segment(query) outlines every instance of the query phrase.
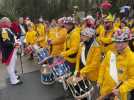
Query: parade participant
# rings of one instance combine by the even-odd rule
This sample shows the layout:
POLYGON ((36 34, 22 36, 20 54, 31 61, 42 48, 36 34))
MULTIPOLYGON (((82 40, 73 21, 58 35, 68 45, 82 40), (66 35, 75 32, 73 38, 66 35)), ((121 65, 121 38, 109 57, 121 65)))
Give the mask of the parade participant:
MULTIPOLYGON (((34 30, 32 25, 30 24, 28 24, 27 29, 28 27, 28 32, 26 32, 25 43, 26 41, 26 46, 29 47, 29 46, 32 47, 34 47, 32 46, 36 43, 37 37, 36 39, 37 32, 35 31, 34 30)), ((33 59, 33 52, 31 52, 30 57, 30 59, 33 59)))
POLYGON ((56 19, 52 19, 50 26, 51 27, 56 27, 57 26, 57 22, 56 19))
POLYGON ((134 61, 134 55, 128 46, 128 40, 132 39, 131 38, 130 31, 125 29, 120 29, 116 31, 114 35, 114 39, 116 51, 108 51, 100 67, 100 69, 98 81, 98 85, 100 88, 100 94, 101 96, 97 99, 100 100, 110 100, 109 94, 113 93, 116 97, 116 98, 118 97, 122 100, 128 100, 127 97, 128 92, 130 92, 133 88, 134 90, 134 72, 133 74, 134 68, 134 64, 133 59, 134 61))
POLYGON ((115 30, 114 29, 113 25, 114 17, 112 15, 108 15, 105 19, 104 17, 104 30, 102 31, 105 31, 100 33, 102 34, 99 34, 98 39, 97 39, 99 43, 101 46, 102 51, 104 54, 105 55, 107 51, 112 50, 114 50, 114 47, 112 43, 112 37, 115 30))
POLYGON ((86 24, 85 28, 82 29, 80 39, 81 37, 81 40, 79 48, 77 55, 76 66, 75 71, 75 75, 77 75, 80 71, 86 64, 88 62, 86 62, 88 58, 87 59, 88 53, 89 51, 90 53, 90 49, 95 37, 95 30, 92 26, 95 24, 93 23, 92 23, 88 20, 94 21, 92 19, 94 18, 91 16, 89 17, 88 15, 85 20, 85 24, 86 24))
POLYGON ((95 39, 89 50, 87 57, 86 64, 80 71, 80 75, 83 77, 87 78, 87 79, 95 82, 95 80, 96 82, 98 78, 99 68, 100 65, 102 60, 101 53, 101 49, 99 45, 96 41, 95 39))
POLYGON ((10 29, 11 25, 11 21, 6 17, 3 17, 0 21, 0 28, 1 26, 0 33, 0 43, 2 54, 2 63, 6 65, 7 70, 10 80, 11 84, 13 85, 17 85, 22 84, 22 82, 19 78, 18 80, 19 76, 16 75, 15 72, 16 68, 17 54, 17 49, 19 48, 20 44, 20 42, 16 41, 15 40, 15 35, 10 29))
POLYGON ((11 26, 11 30, 16 34, 17 38, 19 38, 20 28, 19 30, 18 20, 16 19, 12 22, 11 26))
MULTIPOLYGON (((98 77, 97 78, 98 74, 98 68, 100 67, 98 67, 100 63, 101 54, 100 49, 97 42, 96 43, 95 36, 95 29, 94 27, 95 23, 94 23, 95 21, 93 17, 91 16, 87 16, 85 20, 86 27, 82 28, 81 35, 80 37, 81 41, 79 47, 78 54, 77 52, 76 62, 75 71, 73 76, 69 78, 67 79, 72 81, 77 79, 78 76, 82 81, 84 77, 84 80, 88 80, 88 81, 90 80, 94 83, 93 81, 96 81, 98 77), (71 80, 72 77, 74 78, 72 79, 74 80, 71 80)), ((93 97, 92 94, 89 94, 89 98, 88 96, 84 96, 86 97, 82 99, 77 99, 80 100, 87 100, 87 97, 90 100, 91 98, 95 100, 95 94, 93 97)), ((82 83, 78 83, 80 86, 81 88, 83 85, 82 83)), ((79 90, 79 88, 78 88, 75 90, 79 90)))
POLYGON ((20 37, 19 35, 21 43, 22 53, 21 55, 23 56, 24 54, 24 43, 25 35, 27 31, 27 27, 25 23, 24 24, 24 20, 23 17, 20 17, 19 20, 19 24, 20 34, 19 32, 20 37))
POLYGON ((67 30, 68 36, 67 34, 67 39, 66 40, 64 50, 66 50, 62 52, 61 55, 66 60, 66 64, 67 63, 70 65, 72 73, 74 71, 76 60, 76 56, 78 52, 80 41, 80 30, 81 30, 79 26, 75 26, 74 22, 76 21, 71 17, 67 17, 64 23, 65 23, 65 27, 67 30))
POLYGON ((38 23, 36 28, 37 32, 37 42, 41 48, 45 48, 47 44, 47 39, 46 28, 44 24, 43 23, 44 21, 42 17, 40 18, 39 19, 39 23, 38 23))
POLYGON ((31 24, 31 25, 34 31, 36 28, 34 24, 29 17, 27 17, 24 19, 24 23, 27 25, 31 24))
MULTIPOLYGON (((80 69, 78 64, 76 62, 76 70, 79 71, 81 76, 86 78, 92 81, 96 81, 98 77, 99 66, 101 62, 101 51, 100 47, 95 38, 95 29, 91 27, 90 27, 88 32, 87 30, 88 35, 91 40, 93 39, 93 42, 92 40, 91 44, 89 49, 88 47, 87 58, 85 62, 85 64, 82 69, 80 69)), ((78 55, 80 55, 79 53, 78 51, 78 55)), ((80 38, 84 39, 83 37, 80 38)), ((82 67, 82 65, 79 66, 82 67)))
POLYGON ((116 18, 114 22, 114 26, 113 24, 115 30, 119 30, 117 29, 120 28, 121 24, 121 22, 120 18, 116 18))
POLYGON ((51 55, 53 56, 57 56, 62 52, 64 51, 64 44, 66 39, 67 33, 67 29, 65 29, 63 25, 64 17, 59 19, 58 18, 58 23, 56 27, 54 27, 55 29, 52 33, 52 30, 50 33, 52 37, 50 39, 49 37, 48 44, 51 45, 51 55))

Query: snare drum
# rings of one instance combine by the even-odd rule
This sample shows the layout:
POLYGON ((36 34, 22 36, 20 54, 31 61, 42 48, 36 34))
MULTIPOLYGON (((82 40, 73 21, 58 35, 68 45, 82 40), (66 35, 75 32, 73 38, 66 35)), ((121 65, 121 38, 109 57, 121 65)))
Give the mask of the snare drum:
POLYGON ((32 54, 33 50, 33 47, 30 45, 24 49, 25 54, 28 55, 32 54))
POLYGON ((47 49, 41 48, 40 48, 37 53, 39 61, 38 64, 43 64, 49 57, 49 53, 47 49))
MULTIPOLYGON (((61 61, 59 61, 55 62, 54 66, 52 68, 53 73, 56 80, 58 80, 62 78, 65 78, 71 75, 69 74, 71 73, 70 70, 70 66, 66 64, 62 59, 61 61)), ((57 59, 58 59, 58 58, 57 57, 57 59)))
POLYGON ((45 85, 50 85, 54 83, 55 82, 53 72, 52 74, 52 70, 47 66, 49 65, 44 65, 46 66, 42 66, 41 71, 41 83, 45 85))
POLYGON ((89 81, 85 79, 83 79, 79 77, 71 76, 73 77, 68 78, 66 82, 67 85, 69 89, 72 93, 73 97, 76 99, 82 99, 90 96, 91 98, 91 93, 94 89, 90 81, 89 81))

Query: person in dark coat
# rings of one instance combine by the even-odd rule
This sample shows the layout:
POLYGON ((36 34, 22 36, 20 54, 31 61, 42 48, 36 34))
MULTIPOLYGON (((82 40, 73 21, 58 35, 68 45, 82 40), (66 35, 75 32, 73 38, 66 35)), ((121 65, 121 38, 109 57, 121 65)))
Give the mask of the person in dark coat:
POLYGON ((10 27, 11 25, 11 21, 6 17, 5 17, 1 19, 0 22, 0 44, 2 55, 2 63, 6 65, 7 70, 10 80, 11 84, 14 85, 22 84, 22 82, 23 81, 19 80, 19 76, 17 76, 15 72, 16 68, 17 55, 17 51, 20 45, 20 42, 16 40, 15 39, 15 34, 11 31, 10 27))

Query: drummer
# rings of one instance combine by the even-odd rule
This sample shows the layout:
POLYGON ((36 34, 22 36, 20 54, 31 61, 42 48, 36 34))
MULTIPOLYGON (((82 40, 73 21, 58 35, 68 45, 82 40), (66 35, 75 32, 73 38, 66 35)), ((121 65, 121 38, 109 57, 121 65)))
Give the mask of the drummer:
POLYGON ((49 44, 51 48, 51 54, 49 55, 54 56, 59 56, 60 53, 64 51, 64 45, 66 38, 67 34, 67 30, 68 29, 64 28, 63 21, 64 23, 64 17, 63 17, 59 19, 58 20, 57 26, 53 27, 55 26, 51 27, 51 28, 49 32, 48 46, 49 44))
POLYGON ((44 21, 42 17, 40 19, 39 17, 38 23, 36 28, 37 34, 37 42, 41 48, 45 48, 47 44, 47 40, 45 39, 47 39, 46 28, 44 24, 43 25, 44 21))
POLYGON ((65 44, 64 50, 61 54, 62 58, 63 56, 66 61, 66 63, 70 65, 72 73, 74 71, 75 67, 74 67, 76 63, 76 56, 78 52, 80 41, 80 30, 81 30, 79 26, 77 24, 75 27, 75 22, 74 18, 70 17, 67 17, 64 23, 64 25, 67 30, 67 36, 65 44))
MULTIPOLYGON (((99 44, 97 43, 95 35, 96 35, 95 32, 95 28, 91 27, 88 29, 90 29, 88 33, 89 39, 93 39, 93 41, 89 49, 88 48, 86 63, 85 64, 81 70, 79 68, 80 75, 81 76, 86 78, 91 81, 97 81, 98 77, 99 66, 100 66, 102 56, 101 58, 101 49, 99 44)), ((78 67, 76 67, 77 68, 78 70, 78 67)))
POLYGON ((114 50, 114 47, 112 41, 112 37, 115 30, 113 25, 114 23, 114 16, 112 16, 111 14, 109 15, 108 16, 104 18, 104 28, 102 32, 101 32, 97 38, 98 41, 101 46, 101 49, 104 54, 104 55, 108 52, 106 51, 113 50, 114 50))
MULTIPOLYGON (((34 30, 32 25, 30 24, 27 25, 28 31, 26 34, 25 41, 26 39, 25 43, 26 42, 27 47, 30 46, 32 47, 36 42, 36 35, 38 33, 34 30)), ((30 59, 33 59, 33 53, 30 54, 30 59)))
POLYGON ((88 52, 89 52, 91 47, 94 40, 95 34, 95 29, 93 27, 95 23, 95 21, 93 17, 91 16, 87 16, 84 21, 84 25, 83 23, 84 27, 82 29, 80 37, 81 41, 79 46, 79 50, 78 50, 76 63, 75 74, 76 76, 80 71, 80 69, 86 65, 87 58, 88 52))
POLYGON ((115 96, 120 97, 121 100, 128 100, 127 97, 128 92, 130 92, 133 88, 134 90, 134 72, 133 74, 134 68, 134 64, 133 59, 134 61, 134 55, 128 46, 128 40, 130 40, 131 39, 130 34, 130 30, 129 32, 128 28, 122 28, 124 29, 119 29, 116 33, 115 31, 114 38, 116 51, 108 51, 105 58, 102 63, 100 67, 99 77, 98 79, 98 83, 100 87, 100 91, 101 97, 97 100, 104 100, 104 98, 108 98, 107 100, 109 100, 109 97, 110 96, 106 96, 110 93, 113 93, 115 96))

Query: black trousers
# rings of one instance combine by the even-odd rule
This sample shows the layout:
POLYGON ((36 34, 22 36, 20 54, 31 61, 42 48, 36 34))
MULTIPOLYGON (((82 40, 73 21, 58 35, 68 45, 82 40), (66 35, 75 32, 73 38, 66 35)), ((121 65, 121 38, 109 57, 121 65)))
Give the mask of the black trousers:
POLYGON ((129 41, 129 45, 130 49, 134 52, 134 43, 133 45, 134 39, 133 39, 129 41))
POLYGON ((130 100, 134 100, 134 91, 133 89, 130 93, 131 97, 130 100))

